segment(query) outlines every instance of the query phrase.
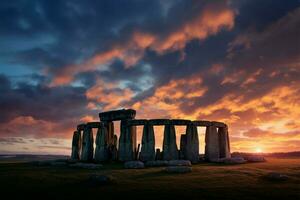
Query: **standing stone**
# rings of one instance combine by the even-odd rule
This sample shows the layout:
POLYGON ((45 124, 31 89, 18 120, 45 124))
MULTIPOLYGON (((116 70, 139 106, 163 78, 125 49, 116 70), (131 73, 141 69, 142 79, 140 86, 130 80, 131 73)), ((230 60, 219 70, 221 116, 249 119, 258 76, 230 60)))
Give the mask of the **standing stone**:
POLYGON ((220 158, 229 158, 231 157, 230 150, 229 137, 228 132, 228 128, 226 125, 225 127, 221 127, 218 129, 219 141, 219 146, 220 150, 219 155, 220 158))
POLYGON ((122 161, 130 161, 134 159, 134 151, 136 148, 136 127, 134 126, 127 126, 125 121, 122 120, 121 123, 121 130, 119 142, 119 160, 122 161))
POLYGON ((105 124, 104 126, 106 127, 107 131, 107 144, 110 145, 113 143, 114 137, 114 123, 111 121, 107 121, 103 124, 105 124))
POLYGON ((117 148, 118 144, 118 140, 117 135, 114 135, 112 148, 111 149, 111 159, 114 161, 118 160, 118 152, 117 148))
POLYGON ((155 160, 162 160, 163 159, 162 152, 161 153, 160 149, 156 149, 155 160))
POLYGON ((186 135, 185 134, 181 134, 180 143, 180 159, 185 159, 185 156, 186 152, 185 154, 186 148, 186 135))
POLYGON ((82 149, 82 153, 81 160, 84 161, 92 161, 93 159, 93 155, 94 149, 93 144, 94 140, 93 139, 93 135, 92 128, 91 128, 87 126, 84 128, 83 135, 82 149))
POLYGON ((187 124, 186 135, 186 142, 185 155, 185 159, 189 160, 193 163, 197 163, 199 160, 199 143, 197 127, 195 125, 191 124, 189 124, 188 126, 187 124))
POLYGON ((145 124, 143 128, 142 144, 140 156, 140 160, 143 161, 151 161, 155 160, 155 139, 153 126, 148 124, 145 124))
POLYGON ((103 126, 99 127, 97 132, 96 139, 95 159, 95 161, 99 162, 103 161, 107 161, 109 159, 108 150, 108 132, 107 127, 103 126))
POLYGON ((81 136, 79 131, 74 131, 72 143, 72 148, 71 159, 75 160, 79 160, 80 159, 80 155, 81 141, 81 136))
POLYGON ((208 126, 206 127, 205 140, 205 159, 209 161, 218 160, 219 158, 219 142, 217 128, 216 126, 212 125, 213 126, 208 126))
POLYGON ((178 150, 176 142, 176 136, 175 129, 174 125, 172 125, 166 124, 164 130, 163 148, 163 159, 166 160, 174 160, 178 159, 178 150))

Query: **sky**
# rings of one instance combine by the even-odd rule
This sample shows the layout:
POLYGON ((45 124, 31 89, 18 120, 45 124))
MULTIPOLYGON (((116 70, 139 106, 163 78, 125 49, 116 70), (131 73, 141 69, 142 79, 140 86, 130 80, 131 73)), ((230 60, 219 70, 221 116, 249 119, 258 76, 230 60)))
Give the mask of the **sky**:
MULTIPOLYGON (((70 154, 72 134, 78 124, 90 121, 99 121, 98 112, 124 108, 132 108, 137 110, 137 118, 181 118, 185 119, 222 121, 228 124, 232 151, 255 152, 283 152, 300 150, 300 0, 231 0, 225 1, 209 0, 85 0, 29 0, 0 1, 0 153, 70 154)), ((157 129, 156 147, 161 147, 162 130, 157 129)), ((203 140, 205 129, 198 129, 200 136, 200 149, 204 149, 203 140)), ((183 130, 177 130, 177 140, 183 130)), ((138 137, 140 144, 141 132, 139 128, 138 137)), ((116 122, 116 132, 120 131, 116 122)))

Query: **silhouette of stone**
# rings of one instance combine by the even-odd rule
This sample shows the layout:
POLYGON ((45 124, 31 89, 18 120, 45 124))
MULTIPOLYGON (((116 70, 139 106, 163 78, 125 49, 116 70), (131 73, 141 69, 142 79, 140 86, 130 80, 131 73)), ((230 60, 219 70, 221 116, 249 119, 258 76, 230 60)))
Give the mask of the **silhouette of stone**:
POLYGON ((163 159, 166 160, 174 160, 178 159, 178 150, 176 142, 176 138, 175 129, 174 125, 165 125, 164 131, 163 148, 163 159))
POLYGON ((197 127, 195 125, 191 124, 189 124, 186 129, 186 142, 185 155, 185 159, 189 160, 193 163, 197 163, 199 160, 199 143, 197 127))
POLYGON ((91 174, 88 179, 88 183, 93 186, 103 185, 107 185, 113 183, 114 181, 114 180, 111 176, 103 175, 95 174, 91 174))
POLYGON ((162 160, 163 159, 163 155, 161 151, 159 150, 161 149, 156 149, 155 158, 155 160, 162 160))
POLYGON ((134 119, 136 114, 136 111, 132 109, 124 109, 120 110, 116 110, 105 112, 99 113, 100 120, 103 121, 110 121, 121 120, 134 119))
POLYGON ((107 161, 109 159, 108 144, 108 134, 107 127, 103 126, 101 126, 98 130, 97 132, 96 139, 95 159, 96 162, 107 161))
POLYGON ((126 121, 121 121, 121 132, 119 142, 119 160, 122 161, 130 161, 134 159, 134 151, 136 148, 136 127, 134 126, 128 126, 126 125, 126 121))
POLYGON ((219 143, 219 147, 220 151, 219 152, 219 157, 222 158, 229 158, 231 157, 230 150, 229 138, 228 134, 228 130, 227 126, 225 127, 220 127, 218 130, 219 143))
POLYGON ((217 129, 217 127, 212 125, 213 126, 210 126, 206 127, 205 140, 205 158, 207 161, 218 160, 219 158, 219 139, 217 129))
POLYGON ((78 135, 74 133, 73 138, 71 160, 76 160, 89 161, 93 161, 93 141, 92 128, 98 128, 96 139, 95 161, 99 162, 109 160, 130 161, 139 159, 143 161, 166 160, 170 160, 185 159, 195 163, 199 161, 199 143, 197 126, 206 126, 205 143, 205 160, 213 162, 222 162, 230 157, 230 148, 228 130, 227 125, 221 122, 200 120, 193 121, 182 119, 134 119, 137 111, 130 109, 123 109, 99 113, 101 122, 89 122, 86 124, 80 124, 77 126, 78 135), (154 151, 155 147, 155 137, 153 125, 164 125, 163 151, 158 150, 154 151), (180 150, 178 151, 176 141, 175 126, 187 126, 186 134, 181 135, 180 142, 180 150), (144 125, 142 140, 141 153, 137 147, 136 132, 136 126, 144 125), (120 129, 120 134, 119 143, 117 144, 118 139, 114 132, 114 120, 121 120, 120 129), (82 131, 83 136, 80 145, 80 136, 82 131), (76 150, 81 148, 81 154, 76 150))
POLYGON ((93 154, 94 150, 93 143, 93 135, 92 128, 91 128, 87 126, 84 129, 83 135, 82 148, 81 160, 84 161, 92 161, 93 159, 93 154))
POLYGON ((71 159, 75 160, 79 160, 80 158, 81 142, 81 136, 79 131, 74 131, 72 143, 72 148, 71 159))
POLYGON ((155 143, 154 130, 152 125, 147 124, 143 126, 142 144, 140 156, 140 160, 143 161, 150 161, 155 160, 155 143))
POLYGON ((185 159, 186 149, 186 136, 185 134, 181 134, 180 143, 180 151, 179 155, 180 159, 185 159))

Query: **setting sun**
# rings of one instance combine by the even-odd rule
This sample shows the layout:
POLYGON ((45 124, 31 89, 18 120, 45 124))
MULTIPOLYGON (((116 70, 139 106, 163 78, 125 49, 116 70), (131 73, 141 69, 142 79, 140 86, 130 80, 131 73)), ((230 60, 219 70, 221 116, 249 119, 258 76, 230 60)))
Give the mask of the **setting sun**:
POLYGON ((255 149, 256 154, 257 153, 261 153, 262 151, 262 149, 258 147, 255 149))

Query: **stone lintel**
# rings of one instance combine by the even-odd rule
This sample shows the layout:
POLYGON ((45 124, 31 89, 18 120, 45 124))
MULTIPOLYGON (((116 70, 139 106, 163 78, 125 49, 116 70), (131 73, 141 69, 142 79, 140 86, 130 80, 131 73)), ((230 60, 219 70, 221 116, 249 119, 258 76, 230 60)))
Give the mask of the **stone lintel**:
POLYGON ((171 122, 171 124, 179 126, 185 126, 191 123, 191 120, 179 119, 172 119, 171 122))
POLYGON ((211 124, 219 128, 223 128, 226 127, 226 124, 221 122, 214 121, 210 122, 213 123, 211 124))
POLYGON ((126 123, 127 126, 139 126, 144 125, 148 123, 148 120, 144 119, 134 119, 132 120, 127 120, 126 123))
POLYGON ((171 123, 171 120, 167 119, 151 119, 149 120, 148 121, 149 125, 167 125, 171 123))
POLYGON ((77 126, 77 130, 80 131, 84 130, 84 129, 86 125, 87 124, 80 124, 77 126))
POLYGON ((104 123, 98 122, 88 122, 86 125, 91 128, 99 128, 104 125, 102 124, 104 123))
POLYGON ((119 110, 116 110, 110 111, 99 113, 99 116, 101 121, 110 121, 121 120, 134 119, 136 114, 136 111, 132 109, 123 109, 119 110))
POLYGON ((206 126, 210 126, 213 124, 209 121, 204 121, 200 120, 202 121, 193 121, 192 123, 196 126, 203 126, 208 127, 206 126))

